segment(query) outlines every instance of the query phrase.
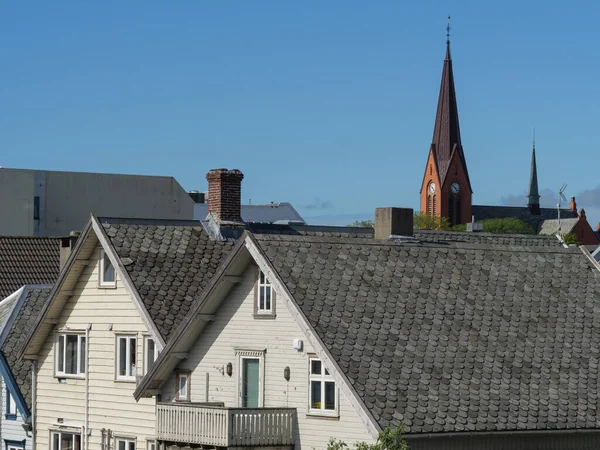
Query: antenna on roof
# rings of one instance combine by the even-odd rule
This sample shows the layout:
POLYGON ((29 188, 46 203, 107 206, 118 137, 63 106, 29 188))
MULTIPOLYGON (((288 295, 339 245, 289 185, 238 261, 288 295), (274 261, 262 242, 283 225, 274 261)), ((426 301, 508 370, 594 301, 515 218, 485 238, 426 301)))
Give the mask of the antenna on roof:
POLYGON ((248 215, 248 223, 252 222, 251 221, 251 213, 252 207, 251 198, 249 198, 248 215))
POLYGON ((559 238, 562 243, 561 225, 560 218, 561 204, 561 200, 565 201, 567 200, 564 194, 565 189, 566 191, 567 183, 563 184, 559 191, 558 196, 557 213, 558 211, 558 232, 559 238))

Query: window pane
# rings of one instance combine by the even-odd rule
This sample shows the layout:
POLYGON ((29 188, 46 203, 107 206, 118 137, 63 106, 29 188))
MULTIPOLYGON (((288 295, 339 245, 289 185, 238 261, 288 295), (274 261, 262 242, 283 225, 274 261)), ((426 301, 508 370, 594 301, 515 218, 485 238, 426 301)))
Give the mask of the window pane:
POLYGON ((320 360, 311 360, 311 374, 321 375, 322 371, 321 370, 322 365, 320 360))
POLYGON ((328 410, 335 410, 335 383, 333 382, 325 382, 325 409, 328 410))
POLYGON ((264 303, 265 293, 264 295, 265 288, 264 286, 260 286, 259 289, 259 310, 264 310, 265 306, 264 303))
POLYGON ((126 338, 118 338, 119 346, 119 355, 118 376, 126 376, 127 358, 127 342, 126 338))
POLYGON ((53 433, 52 446, 52 450, 59 450, 60 448, 60 444, 59 438, 60 440, 60 434, 56 433, 53 433))
POLYGON ((126 442, 122 440, 119 440, 118 443, 118 450, 127 450, 126 447, 126 442))
POLYGON ((86 338, 87 337, 83 336, 80 339, 80 366, 79 373, 84 374, 85 374, 86 370, 85 369, 86 363, 85 365, 86 359, 86 338))
POLYGON ((179 398, 182 399, 186 399, 187 397, 187 376, 185 375, 180 375, 179 378, 179 398))
POLYGON ((66 351, 65 372, 69 374, 77 374, 77 360, 78 354, 77 349, 78 335, 66 335, 66 351))
POLYGON ((129 338, 130 359, 129 364, 129 371, 128 375, 131 376, 136 376, 136 338, 129 338))
POLYGON ((134 441, 130 441, 129 443, 129 447, 128 450, 135 450, 135 443, 134 441))
POLYGON ((265 277, 263 272, 261 270, 260 275, 260 283, 263 284, 265 283, 265 277))
POLYGON ((79 435, 73 435, 74 449, 75 450, 81 450, 81 436, 79 435))
POLYGON ((104 268, 104 274, 103 281, 106 282, 114 282, 115 280, 115 271, 110 260, 106 254, 105 253, 103 258, 104 268))
POLYGON ((269 287, 265 287, 266 295, 266 303, 265 308, 266 310, 270 310, 271 308, 271 288, 269 287))
POLYGON ((321 382, 319 381, 311 381, 311 408, 314 409, 321 409, 321 382))
POLYGON ((60 373, 65 371, 64 363, 65 337, 64 335, 60 335, 59 338, 58 343, 59 341, 58 350, 58 364, 57 362, 58 367, 57 369, 60 373))
POLYGON ((325 375, 330 375, 328 370, 325 368, 324 369, 325 375))
POLYGON ((73 444, 76 444, 74 437, 76 437, 72 434, 66 433, 61 433, 61 445, 60 449, 63 450, 78 450, 80 446, 76 446, 73 444))
POLYGON ((153 339, 147 339, 147 362, 146 371, 149 371, 153 365, 155 360, 155 345, 153 339))

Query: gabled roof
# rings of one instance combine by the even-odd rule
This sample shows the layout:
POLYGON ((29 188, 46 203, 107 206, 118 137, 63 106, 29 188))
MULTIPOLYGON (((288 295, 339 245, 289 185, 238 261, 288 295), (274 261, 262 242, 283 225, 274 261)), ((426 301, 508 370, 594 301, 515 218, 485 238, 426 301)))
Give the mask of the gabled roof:
POLYGON ((451 55, 450 54, 450 44, 447 40, 447 45, 446 54, 443 67, 441 83, 432 142, 432 148, 439 176, 440 182, 443 185, 449 170, 453 154, 457 152, 463 165, 469 186, 469 190, 472 191, 461 140, 458 111, 454 81, 451 55))
POLYGON ((339 369, 338 373, 380 427, 404 424, 409 434, 600 428, 598 391, 600 387, 600 270, 580 248, 570 248, 442 241, 438 243, 382 241, 363 236, 353 237, 343 232, 337 236, 321 231, 279 230, 262 234, 249 232, 248 237, 259 253, 252 253, 252 244, 237 245, 178 329, 135 394, 138 399, 145 391, 159 388, 181 356, 201 334, 203 315, 218 313, 218 300, 229 291, 224 287, 245 268, 232 255, 243 255, 240 249, 249 248, 254 258, 263 258, 277 280, 270 281, 283 289, 298 309, 309 330, 322 343, 321 350, 339 369))
POLYGON ((555 235, 560 232, 562 234, 568 233, 572 233, 579 220, 578 218, 567 218, 559 220, 557 219, 549 219, 542 221, 540 225, 539 232, 542 235, 555 235))
POLYGON ((99 222, 133 284, 151 318, 165 342, 169 339, 171 333, 189 312, 192 304, 213 277, 222 261, 235 245, 233 240, 221 241, 212 239, 199 221, 186 221, 100 218, 99 222))
POLYGON ((257 244, 309 322, 380 426, 403 424, 409 433, 499 431, 600 428, 598 392, 600 388, 600 273, 578 248, 507 247, 491 245, 450 245, 404 244, 363 239, 278 235, 254 235, 257 244))
POLYGON ((19 402, 19 396, 26 406, 23 416, 27 417, 32 408, 31 385, 31 362, 23 359, 19 358, 19 351, 30 330, 34 325, 38 316, 50 293, 51 289, 50 285, 44 286, 24 286, 16 299, 15 306, 11 313, 10 318, 2 329, 0 336, 0 348, 2 355, 0 362, 2 372, 6 382, 9 387, 14 398, 19 402))
POLYGON ((24 237, 0 236, 0 298, 5 298, 26 284, 38 284, 55 283, 60 270, 60 252, 62 237, 24 237))

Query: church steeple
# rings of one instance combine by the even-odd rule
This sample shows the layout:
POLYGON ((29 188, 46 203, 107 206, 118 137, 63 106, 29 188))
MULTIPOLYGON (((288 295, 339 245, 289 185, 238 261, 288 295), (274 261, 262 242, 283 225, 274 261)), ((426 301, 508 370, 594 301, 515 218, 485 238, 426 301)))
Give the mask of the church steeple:
POLYGON ((444 61, 433 135, 430 152, 421 190, 421 213, 449 218, 450 224, 456 224, 469 222, 471 218, 471 206, 472 190, 462 145, 454 80, 453 67, 450 48, 450 26, 448 22, 446 45, 446 53, 444 61))
POLYGON ((534 130, 533 145, 530 176, 529 190, 528 195, 528 207, 530 211, 533 215, 540 215, 540 206, 539 201, 540 197, 538 187, 537 170, 536 161, 535 138, 535 132, 534 130))

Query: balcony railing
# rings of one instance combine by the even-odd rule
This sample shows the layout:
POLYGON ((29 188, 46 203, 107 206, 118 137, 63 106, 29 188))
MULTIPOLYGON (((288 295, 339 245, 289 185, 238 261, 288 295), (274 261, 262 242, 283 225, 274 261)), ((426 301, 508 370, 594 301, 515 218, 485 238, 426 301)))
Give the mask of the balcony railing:
POLYGON ((293 428, 295 424, 296 408, 232 408, 190 403, 158 403, 156 407, 156 438, 163 441, 216 446, 220 447, 269 446, 285 446, 293 444, 293 428))

